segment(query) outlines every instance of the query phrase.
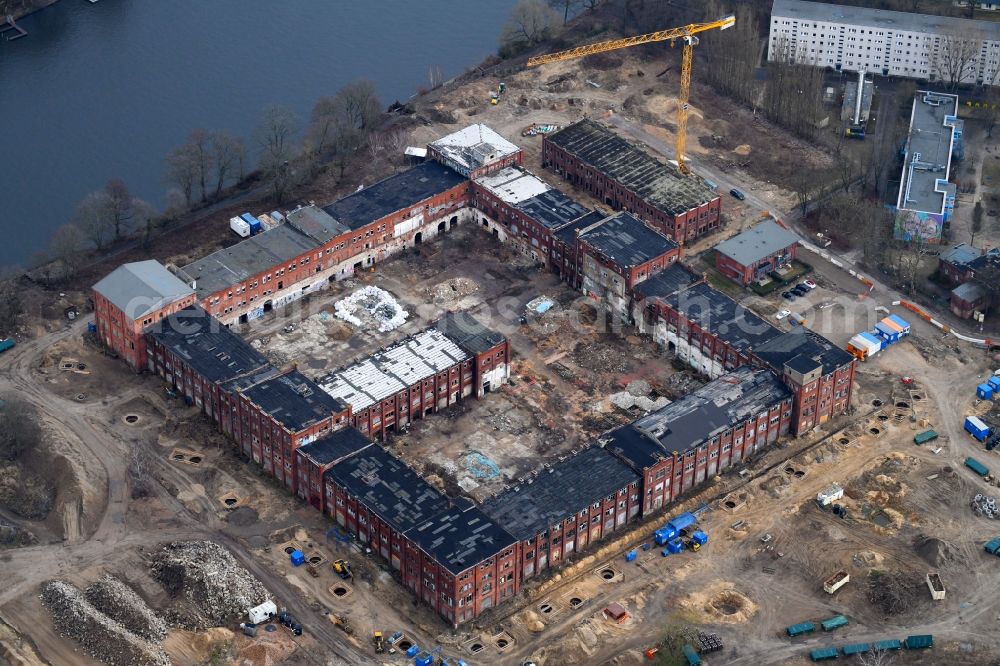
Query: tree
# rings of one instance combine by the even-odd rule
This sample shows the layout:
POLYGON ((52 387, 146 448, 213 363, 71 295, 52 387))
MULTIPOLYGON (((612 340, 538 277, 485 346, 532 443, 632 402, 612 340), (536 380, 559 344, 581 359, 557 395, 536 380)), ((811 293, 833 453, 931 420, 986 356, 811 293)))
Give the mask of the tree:
POLYGON ((67 276, 73 275, 82 263, 85 238, 81 230, 75 224, 67 224, 58 228, 50 237, 49 248, 50 254, 53 259, 61 261, 65 267, 67 276))
POLYGON ((202 202, 207 201, 207 181, 213 165, 212 135, 203 129, 194 129, 188 139, 191 156, 194 162, 195 176, 200 188, 202 202))
POLYGON ((197 180, 198 166, 198 158, 192 149, 191 143, 186 143, 170 151, 165 159, 167 168, 166 179, 168 183, 177 187, 183 194, 186 206, 191 207, 194 186, 197 180))
POLYGON ((859 656, 861 666, 892 666, 895 662, 895 656, 891 653, 887 651, 879 649, 873 646, 865 653, 859 656))
POLYGON ((148 250, 149 249, 156 220, 156 213, 154 208, 147 202, 138 198, 134 198, 132 202, 132 206, 135 225, 141 232, 141 242, 143 249, 148 250))
MULTIPOLYGON (((754 69, 759 57, 762 40, 758 32, 758 20, 756 12, 750 7, 741 5, 737 9, 735 26, 728 30, 712 34, 711 43, 708 48, 699 50, 698 55, 706 59, 706 66, 698 68, 698 78, 712 85, 715 89, 741 103, 751 105, 755 103, 758 85, 754 75, 754 69)), ((705 5, 704 21, 713 21, 727 13, 720 0, 710 0, 705 5)))
POLYGON ((359 80, 347 84, 331 97, 320 98, 313 110, 308 135, 314 155, 321 156, 326 151, 332 149, 340 169, 340 174, 342 178, 350 155, 363 145, 368 138, 377 128, 382 117, 381 108, 374 85, 368 80, 359 80))
POLYGON ((929 45, 930 72, 932 79, 937 79, 947 84, 950 92, 955 92, 960 84, 975 78, 976 60, 982 48, 982 40, 974 37, 949 35, 942 38, 941 42, 937 46, 929 45))
POLYGON ((561 10, 563 14, 563 26, 568 22, 569 15, 574 12, 574 10, 580 7, 582 0, 548 0, 548 4, 555 10, 561 10))
POLYGON ((970 239, 969 244, 973 246, 977 234, 983 230, 984 212, 981 201, 976 201, 972 213, 970 232, 970 239))
POLYGON ((43 435, 39 422, 38 413, 32 405, 12 396, 5 396, 0 412, 0 460, 14 461, 26 450, 37 448, 42 442, 43 435))
POLYGON ((215 169, 214 175, 216 183, 214 197, 218 199, 225 184, 235 173, 239 172, 239 179, 243 179, 243 163, 245 159, 245 148, 240 138, 225 132, 216 132, 211 138, 212 163, 215 169))
POLYGON ((82 232, 95 246, 99 250, 104 248, 112 231, 112 223, 108 214, 111 205, 107 191, 96 191, 88 194, 78 205, 74 217, 75 223, 82 232))
POLYGON ((519 0, 512 10, 508 19, 501 32, 501 46, 507 49, 520 50, 537 45, 550 37, 558 24, 559 19, 558 15, 551 7, 540 0, 519 0))
POLYGON ((684 645, 697 638, 696 619, 691 613, 677 610, 670 613, 665 618, 660 640, 657 645, 658 649, 656 655, 658 665, 665 666, 680 666, 687 663, 682 651, 684 645))
POLYGON ((107 209, 106 214, 114 234, 114 240, 117 241, 124 237, 128 230, 133 217, 133 211, 132 207, 133 199, 126 184, 121 179, 113 179, 106 184, 105 188, 107 209))
POLYGON ((273 198, 276 203, 281 203, 291 180, 292 172, 289 162, 295 155, 294 140, 296 125, 293 113, 285 107, 274 106, 266 108, 255 132, 255 136, 260 153, 259 166, 265 177, 271 184, 273 198))

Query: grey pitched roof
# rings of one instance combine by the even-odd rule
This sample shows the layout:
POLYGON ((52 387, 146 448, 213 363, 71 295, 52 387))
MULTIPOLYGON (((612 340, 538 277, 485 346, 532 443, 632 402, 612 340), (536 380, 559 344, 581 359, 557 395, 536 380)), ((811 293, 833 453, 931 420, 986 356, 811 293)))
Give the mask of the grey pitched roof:
POLYGON ((147 260, 122 265, 94 285, 93 289, 107 299, 133 321, 139 319, 145 314, 186 297, 194 293, 193 289, 155 260, 147 260))
POLYGON ((971 282, 966 282, 953 289, 951 293, 954 296, 969 303, 974 303, 986 295, 986 291, 981 285, 971 282))
POLYGON ((658 232, 628 212, 620 212, 607 218, 600 223, 582 231, 579 236, 580 240, 593 248, 619 266, 626 268, 644 263, 678 248, 677 243, 658 232))
POLYGON ((797 243, 799 238, 795 233, 777 224, 774 220, 768 219, 716 245, 714 249, 720 253, 729 257, 745 266, 751 265, 784 249, 797 243))
POLYGON ((408 531, 405 535, 453 574, 457 575, 516 543, 516 539, 481 510, 463 501, 459 502, 408 531))

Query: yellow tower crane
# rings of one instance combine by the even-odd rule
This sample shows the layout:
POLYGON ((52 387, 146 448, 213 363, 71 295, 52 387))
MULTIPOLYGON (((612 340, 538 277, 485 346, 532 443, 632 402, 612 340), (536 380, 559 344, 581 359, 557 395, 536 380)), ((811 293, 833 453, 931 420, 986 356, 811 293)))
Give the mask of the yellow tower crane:
POLYGON ((684 160, 685 151, 692 64, 693 60, 693 47, 699 43, 697 34, 711 30, 725 30, 735 25, 736 19, 733 14, 712 22, 689 25, 626 38, 590 44, 559 52, 533 57, 528 60, 527 65, 531 67, 553 62, 575 59, 589 55, 655 42, 670 41, 672 47, 676 39, 682 40, 684 44, 682 58, 680 94, 678 98, 677 127, 675 145, 678 168, 683 173, 689 172, 684 160))

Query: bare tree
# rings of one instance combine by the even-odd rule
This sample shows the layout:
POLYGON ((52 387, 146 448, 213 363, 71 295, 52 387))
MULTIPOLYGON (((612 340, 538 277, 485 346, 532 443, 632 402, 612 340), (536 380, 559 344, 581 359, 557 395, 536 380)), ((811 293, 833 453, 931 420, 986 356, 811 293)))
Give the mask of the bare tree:
POLYGON ((273 197, 276 203, 281 203, 291 181, 292 171, 289 161, 295 156, 294 136, 296 131, 296 123, 293 113, 285 107, 273 106, 266 109, 255 131, 255 136, 260 153, 259 164, 261 170, 271 185, 273 197))
POLYGON ((367 140, 367 145, 369 153, 372 159, 376 160, 384 148, 383 136, 378 133, 373 133, 368 135, 367 140))
MULTIPOLYGON (((736 10, 737 21, 733 28, 717 34, 712 34, 710 46, 699 51, 699 56, 705 58, 708 66, 699 68, 698 78, 710 84, 720 92, 744 104, 755 105, 759 85, 754 76, 754 68, 758 60, 763 41, 758 32, 758 16, 751 6, 740 5, 736 10)), ((709 0, 705 5, 704 20, 715 20, 726 13, 721 0, 709 0)))
POLYGON ((970 228, 970 239, 969 244, 974 245, 976 235, 982 231, 984 219, 984 212, 981 200, 975 203, 972 213, 970 228))
POLYGON ((327 150, 332 149, 342 177, 351 154, 363 145, 370 134, 375 131, 382 117, 381 109, 374 86, 369 80, 358 80, 345 85, 332 97, 323 98, 319 100, 313 110, 308 136, 316 155, 321 155, 327 150))
POLYGON ((153 232, 155 227, 156 217, 155 209, 146 201, 139 198, 133 198, 132 203, 133 217, 135 226, 141 231, 141 244, 144 249, 148 250, 151 242, 153 232))
POLYGON ((859 663, 863 666, 892 666, 895 662, 895 656, 891 653, 887 651, 879 649, 873 646, 866 653, 859 655, 859 663))
POLYGON ((443 84, 443 77, 442 72, 439 66, 433 65, 429 67, 429 79, 430 89, 435 89, 439 87, 443 84))
POLYGON ((211 136, 211 155, 216 185, 214 197, 219 198, 222 189, 228 181, 238 170, 242 179, 242 167, 244 148, 243 143, 240 138, 226 132, 217 132, 211 136))
POLYGON ((112 223, 108 214, 111 205, 106 191, 96 191, 88 194, 78 205, 74 217, 75 223, 78 227, 99 251, 104 248, 113 232, 112 223))
POLYGON ((22 290, 13 277, 5 279, 0 279, 0 332, 6 337, 14 332, 24 312, 25 303, 22 297, 22 290))
POLYGON ((950 91, 954 93, 959 85, 975 78, 976 60, 982 48, 982 40, 974 37, 951 35, 942 38, 940 44, 934 47, 933 42, 929 47, 930 72, 932 79, 937 79, 947 84, 950 91))
POLYGON ((84 248, 85 238, 83 233, 75 224, 67 224, 58 228, 50 237, 49 250, 52 258, 61 261, 70 277, 82 264, 82 255, 84 248))
POLYGON ((501 32, 501 45, 509 49, 523 49, 539 44, 550 37, 558 24, 559 18, 557 13, 552 8, 541 0, 519 0, 512 10, 508 19, 501 32))
POLYGON ((168 183, 175 186, 183 193, 186 206, 191 206, 194 187, 197 180, 198 166, 198 158, 189 142, 170 151, 165 159, 167 170, 166 178, 168 183))
POLYGON ((563 24, 565 25, 568 21, 569 15, 581 6, 582 0, 548 0, 548 4, 555 10, 561 10, 563 15, 563 24))
POLYGON ((42 443, 43 434, 39 422, 38 411, 30 404, 12 396, 4 396, 0 410, 0 460, 14 461, 25 451, 36 448, 42 443))
POLYGON ((106 184, 105 189, 107 195, 108 215, 114 234, 114 240, 118 241, 126 235, 132 222, 134 212, 132 208, 133 198, 126 184, 120 179, 113 179, 106 184))
POLYGON ((202 203, 207 200, 207 182, 213 166, 212 135, 204 129, 199 128, 192 131, 188 139, 191 154, 194 164, 196 181, 199 186, 202 203))

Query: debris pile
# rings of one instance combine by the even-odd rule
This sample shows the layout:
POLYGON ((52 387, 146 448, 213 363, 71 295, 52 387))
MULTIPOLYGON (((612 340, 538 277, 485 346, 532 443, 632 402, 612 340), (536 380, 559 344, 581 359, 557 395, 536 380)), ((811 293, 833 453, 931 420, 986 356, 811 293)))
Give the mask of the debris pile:
POLYGON ((207 541, 171 542, 153 556, 151 569, 153 574, 172 596, 183 595, 197 605, 212 622, 222 625, 244 614, 248 608, 254 607, 269 599, 269 594, 261 582, 237 562, 230 552, 217 544, 207 541))
POLYGON ((993 496, 982 494, 976 494, 971 502, 971 506, 974 512, 978 516, 985 516, 986 518, 995 519, 1000 518, 1000 511, 997 506, 995 498, 993 496))
POLYGON ((479 285, 473 280, 463 277, 458 277, 437 284, 433 287, 427 290, 429 297, 435 302, 439 303, 463 298, 479 290, 479 285))
POLYGON ((409 313, 400 306, 391 294, 377 287, 371 286, 366 286, 334 304, 335 315, 339 318, 359 327, 363 325, 362 320, 355 314, 359 307, 374 319, 380 332, 388 332, 397 328, 405 323, 409 313))
POLYGON ((164 639, 167 633, 167 626, 134 590, 113 576, 105 575, 86 589, 86 599, 98 610, 119 623, 132 633, 145 639, 158 642, 164 639))
POLYGON ((119 623, 96 609, 78 588, 64 581, 51 581, 43 585, 41 599, 53 616, 53 623, 62 635, 71 637, 79 643, 86 653, 106 664, 113 666, 170 666, 170 660, 160 648, 136 636, 119 623))

